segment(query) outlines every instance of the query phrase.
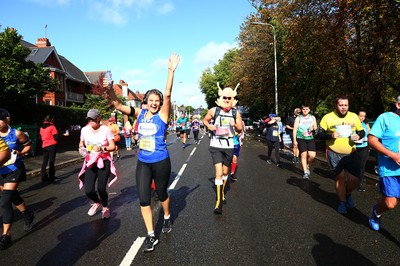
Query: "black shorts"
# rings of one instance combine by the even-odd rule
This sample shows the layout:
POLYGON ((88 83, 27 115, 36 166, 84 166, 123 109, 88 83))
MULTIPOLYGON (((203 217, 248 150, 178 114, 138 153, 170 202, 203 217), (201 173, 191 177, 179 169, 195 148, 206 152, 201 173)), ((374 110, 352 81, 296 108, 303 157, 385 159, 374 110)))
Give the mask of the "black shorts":
POLYGON ((298 148, 300 153, 301 153, 309 151, 316 152, 316 148, 315 139, 308 139, 310 140, 296 138, 296 140, 298 144, 298 148))
POLYGON ((17 183, 21 182, 26 181, 26 170, 24 164, 22 164, 19 168, 12 172, 7 174, 1 174, 0 182, 0 186, 4 186, 5 183, 17 183))
POLYGON ((211 154, 212 160, 214 165, 220 163, 221 163, 224 165, 229 167, 232 161, 234 152, 234 149, 225 149, 213 147, 210 147, 209 150, 211 154))
POLYGON ((347 171, 347 172, 356 177, 360 176, 361 167, 361 163, 360 158, 357 152, 355 151, 349 154, 340 154, 328 149, 328 163, 330 168, 336 176, 338 174, 343 170, 347 171))

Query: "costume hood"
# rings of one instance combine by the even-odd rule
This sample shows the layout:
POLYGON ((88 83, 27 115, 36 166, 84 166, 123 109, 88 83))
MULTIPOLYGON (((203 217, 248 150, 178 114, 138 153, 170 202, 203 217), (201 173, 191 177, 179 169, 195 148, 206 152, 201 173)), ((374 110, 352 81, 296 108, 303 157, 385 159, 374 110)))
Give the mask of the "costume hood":
POLYGON ((237 100, 235 98, 237 95, 237 88, 239 87, 240 83, 237 84, 234 90, 232 88, 228 87, 221 89, 221 88, 218 81, 217 84, 219 91, 218 89, 218 94, 219 98, 216 100, 216 104, 223 109, 228 111, 237 104, 237 100), (231 97, 231 101, 230 99, 228 103, 227 100, 224 100, 223 97, 231 97))

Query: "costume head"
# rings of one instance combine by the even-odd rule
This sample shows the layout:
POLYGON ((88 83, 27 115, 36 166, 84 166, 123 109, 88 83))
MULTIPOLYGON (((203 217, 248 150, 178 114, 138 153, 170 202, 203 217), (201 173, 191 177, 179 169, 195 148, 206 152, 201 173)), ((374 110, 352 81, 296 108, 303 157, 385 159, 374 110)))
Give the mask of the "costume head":
POLYGON ((237 100, 233 99, 236 97, 237 93, 237 88, 239 87, 240 83, 238 83, 234 90, 232 88, 228 87, 221 89, 221 88, 218 81, 217 84, 219 91, 218 89, 218 94, 219 98, 217 99, 216 104, 220 107, 225 111, 228 111, 237 104, 237 100))

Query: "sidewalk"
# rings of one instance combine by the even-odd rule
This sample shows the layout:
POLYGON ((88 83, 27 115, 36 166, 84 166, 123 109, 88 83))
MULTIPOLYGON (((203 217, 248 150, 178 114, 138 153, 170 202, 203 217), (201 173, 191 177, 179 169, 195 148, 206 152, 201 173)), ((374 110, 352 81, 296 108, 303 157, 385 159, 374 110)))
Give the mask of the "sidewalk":
MULTIPOLYGON (((74 164, 83 162, 83 157, 79 154, 77 150, 73 150, 72 146, 71 148, 60 149, 60 151, 57 151, 55 163, 56 170, 74 164)), ((30 158, 25 159, 24 163, 26 168, 27 173, 27 177, 39 176, 41 171, 42 160, 43 158, 41 154, 33 157, 28 157, 30 158)))

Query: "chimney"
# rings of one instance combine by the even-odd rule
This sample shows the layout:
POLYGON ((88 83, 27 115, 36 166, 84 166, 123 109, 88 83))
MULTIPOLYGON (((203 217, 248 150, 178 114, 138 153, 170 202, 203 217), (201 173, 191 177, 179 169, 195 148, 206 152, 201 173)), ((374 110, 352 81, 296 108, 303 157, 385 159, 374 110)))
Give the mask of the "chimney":
POLYGON ((38 38, 36 42, 36 46, 39 47, 43 48, 44 47, 50 47, 51 45, 51 44, 48 38, 38 38))

